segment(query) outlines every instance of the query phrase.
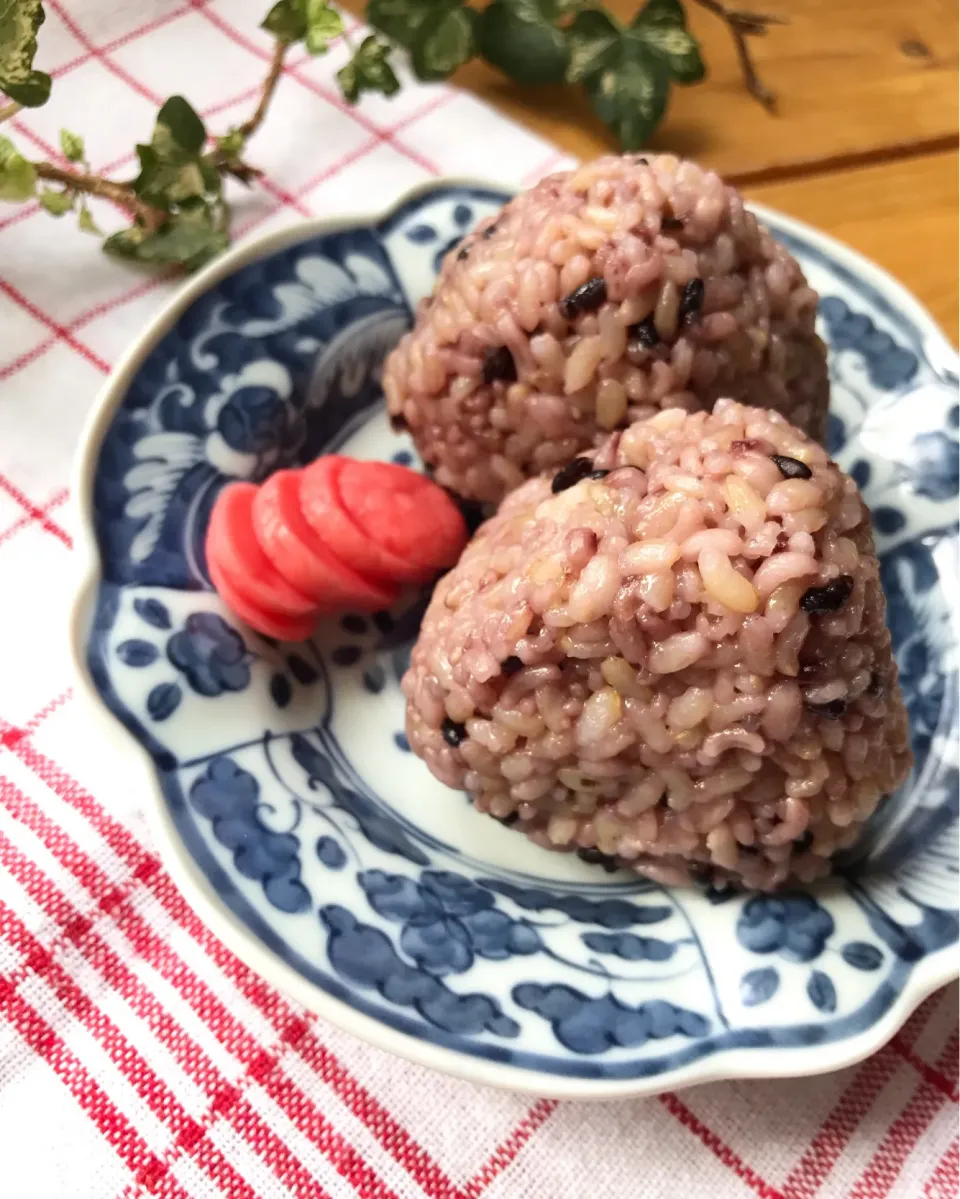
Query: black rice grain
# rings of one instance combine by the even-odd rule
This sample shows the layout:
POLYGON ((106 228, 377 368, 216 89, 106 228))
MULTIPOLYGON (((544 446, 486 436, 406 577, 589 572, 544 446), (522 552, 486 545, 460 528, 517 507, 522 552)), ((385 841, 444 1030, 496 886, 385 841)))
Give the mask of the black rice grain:
POLYGON ((458 748, 468 735, 464 724, 455 722, 446 716, 441 726, 441 731, 443 738, 447 744, 454 748, 458 748))
POLYGON ((684 286, 679 305, 678 318, 681 324, 688 324, 698 319, 703 305, 705 288, 702 278, 693 278, 684 286))
POLYGON ((843 607, 853 590, 854 580, 850 575, 842 575, 823 586, 810 588, 801 596, 800 607, 806 612, 815 616, 834 612, 843 607))
POLYGON ((590 458, 578 457, 572 460, 555 475, 550 488, 554 494, 561 492, 590 476, 594 469, 594 465, 590 458))
POLYGON ((482 376, 484 384, 489 384, 495 381, 514 382, 517 378, 517 372, 515 362, 511 351, 505 346, 487 348, 484 354, 482 366, 482 376))
POLYGON ((592 311, 601 306, 607 298, 607 292, 606 283, 602 276, 594 276, 561 300, 559 304, 560 311, 565 319, 572 320, 580 314, 592 311))
POLYGON ((811 469, 804 463, 796 459, 783 455, 774 454, 770 457, 786 479, 809 479, 813 476, 811 469))
POLYGON ((652 314, 642 321, 628 327, 628 344, 632 344, 636 349, 643 350, 651 349, 659 343, 659 335, 655 327, 652 314))

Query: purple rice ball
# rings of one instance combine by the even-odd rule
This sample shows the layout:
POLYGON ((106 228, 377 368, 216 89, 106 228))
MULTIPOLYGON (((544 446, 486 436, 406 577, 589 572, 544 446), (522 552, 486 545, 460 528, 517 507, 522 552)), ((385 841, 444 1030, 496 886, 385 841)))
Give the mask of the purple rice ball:
POLYGON ((434 293, 419 308, 416 324, 386 360, 383 383, 394 426, 409 429, 422 458, 440 483, 467 499, 493 503, 530 476, 556 469, 581 451, 597 446, 608 433, 664 408, 705 409, 724 396, 775 409, 818 441, 824 437, 828 392, 825 346, 814 329, 817 298, 794 259, 744 207, 742 196, 714 173, 670 155, 644 157, 607 156, 570 172, 549 176, 483 223, 446 257, 434 293))
POLYGON ((626 866, 667 884, 709 880, 769 890, 791 879, 807 882, 827 873, 834 853, 850 846, 879 802, 905 780, 911 764, 907 718, 897 680, 869 517, 856 487, 820 446, 775 413, 722 399, 711 413, 666 409, 613 435, 553 477, 532 478, 508 496, 434 591, 404 682, 409 744, 442 782, 467 791, 478 809, 524 832, 540 845, 626 866))

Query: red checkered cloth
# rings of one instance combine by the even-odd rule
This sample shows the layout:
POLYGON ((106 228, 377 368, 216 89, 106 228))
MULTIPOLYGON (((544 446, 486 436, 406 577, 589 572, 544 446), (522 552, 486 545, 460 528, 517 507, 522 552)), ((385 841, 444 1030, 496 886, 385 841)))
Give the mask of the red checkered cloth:
MULTIPOLYGON (((66 482, 80 427, 106 373, 173 286, 134 275, 102 256, 91 239, 29 205, 0 208, 0 1189, 3 1199, 215 1199, 340 1199, 536 1199, 717 1197, 947 1199, 958 1194, 956 988, 934 995, 874 1058, 838 1074, 794 1082, 726 1083, 612 1106, 533 1101, 452 1081, 368 1048, 289 1001, 244 967, 198 921, 172 884, 153 848, 139 797, 127 790, 125 769, 71 695, 65 629, 71 535, 65 522, 66 482)), ((251 146, 250 159, 267 171, 261 187, 234 195, 236 234, 376 202, 440 172, 524 183, 563 160, 551 147, 465 94, 445 88, 407 85, 393 102, 370 97, 354 110, 342 104, 332 76, 348 52, 340 45, 319 61, 293 54, 266 125, 251 146)), ((257 27, 268 0, 47 0, 38 63, 56 79, 52 104, 20 115, 6 129, 24 149, 55 161, 61 123, 85 135, 93 169, 124 173, 135 140, 145 140, 162 97, 182 91, 219 130, 248 115, 271 47, 257 27)), ((96 216, 108 229, 121 218, 105 207, 96 216)))

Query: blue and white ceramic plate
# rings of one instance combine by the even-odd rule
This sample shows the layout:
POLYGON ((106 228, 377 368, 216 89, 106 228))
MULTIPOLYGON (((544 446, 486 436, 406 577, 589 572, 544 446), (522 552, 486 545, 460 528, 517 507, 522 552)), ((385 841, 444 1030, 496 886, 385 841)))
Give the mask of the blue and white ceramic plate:
POLYGON ((796 1075, 838 1068, 878 1048, 927 994, 956 974, 958 931, 958 478, 956 357, 930 318, 893 280, 836 242, 775 213, 762 213, 820 290, 823 333, 832 347, 831 448, 860 484, 873 510, 896 650, 912 723, 917 768, 905 789, 885 805, 842 878, 809 894, 732 897, 665 888, 538 850, 436 782, 407 748, 399 681, 421 612, 418 603, 373 618, 345 615, 306 645, 275 644, 236 621, 209 588, 201 545, 211 503, 226 479, 254 479, 330 450, 411 463, 411 446, 387 427, 378 382, 381 363, 433 281, 444 252, 505 196, 482 186, 448 181, 417 191, 381 217, 304 224, 235 249, 188 284, 113 372, 87 436, 77 480, 84 571, 74 622, 75 654, 91 694, 142 751, 166 859, 188 898, 229 946, 262 974, 339 1025, 392 1051, 470 1079, 545 1094, 610 1098, 720 1077, 796 1075))

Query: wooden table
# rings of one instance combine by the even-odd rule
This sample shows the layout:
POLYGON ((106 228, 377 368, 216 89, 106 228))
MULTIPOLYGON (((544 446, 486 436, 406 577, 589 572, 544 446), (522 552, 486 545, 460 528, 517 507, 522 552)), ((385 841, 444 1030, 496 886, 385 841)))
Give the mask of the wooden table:
MULTIPOLYGON (((743 186, 747 195, 830 232, 892 271, 929 307, 953 341, 958 340, 958 177, 958 37, 956 0, 731 0, 738 6, 781 15, 791 22, 750 41, 762 78, 779 96, 779 116, 770 116, 743 88, 732 41, 726 26, 691 0, 683 0, 709 69, 709 80, 693 88, 674 90, 667 119, 651 145, 696 158, 743 186)), ((583 159, 609 150, 613 143, 572 88, 519 89, 482 64, 472 62, 454 81, 583 159)), ((609 7, 625 20, 637 9, 640 0, 608 0, 609 7)))

